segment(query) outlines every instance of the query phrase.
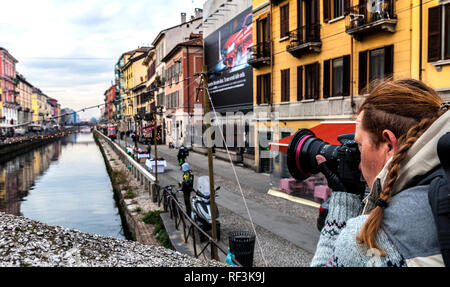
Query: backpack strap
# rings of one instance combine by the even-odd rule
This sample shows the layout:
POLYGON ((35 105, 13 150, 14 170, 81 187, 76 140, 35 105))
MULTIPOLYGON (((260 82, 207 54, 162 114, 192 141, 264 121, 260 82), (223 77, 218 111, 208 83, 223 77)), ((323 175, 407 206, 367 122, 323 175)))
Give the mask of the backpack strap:
POLYGON ((450 268, 450 132, 441 137, 437 145, 438 155, 442 165, 442 173, 431 181, 429 192, 429 200, 436 224, 441 251, 445 266, 450 268))

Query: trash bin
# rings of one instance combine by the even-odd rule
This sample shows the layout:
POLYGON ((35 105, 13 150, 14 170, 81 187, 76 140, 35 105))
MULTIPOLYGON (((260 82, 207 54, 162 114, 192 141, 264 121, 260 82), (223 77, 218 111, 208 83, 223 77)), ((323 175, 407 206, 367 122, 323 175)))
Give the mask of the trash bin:
POLYGON ((229 240, 230 252, 235 255, 235 259, 244 267, 252 267, 253 263, 254 250, 255 242, 255 236, 252 232, 242 231, 235 231, 229 233, 229 240))

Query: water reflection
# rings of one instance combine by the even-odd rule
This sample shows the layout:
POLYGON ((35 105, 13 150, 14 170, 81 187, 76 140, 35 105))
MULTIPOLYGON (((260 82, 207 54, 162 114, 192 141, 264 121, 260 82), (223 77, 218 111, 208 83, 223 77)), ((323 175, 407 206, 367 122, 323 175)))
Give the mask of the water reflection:
POLYGON ((124 239, 123 231, 119 214, 113 198, 112 187, 100 152, 93 139, 92 134, 73 134, 56 142, 36 149, 0 165, 0 211, 16 215, 20 215, 52 225, 57 225, 75 229, 85 232, 94 233, 124 239))

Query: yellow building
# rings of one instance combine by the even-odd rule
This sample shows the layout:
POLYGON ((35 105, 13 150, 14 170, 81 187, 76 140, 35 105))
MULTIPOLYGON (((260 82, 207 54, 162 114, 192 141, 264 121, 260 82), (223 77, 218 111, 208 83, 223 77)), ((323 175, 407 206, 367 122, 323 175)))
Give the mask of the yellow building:
POLYGON ((128 123, 129 129, 134 129, 134 116, 137 112, 137 98, 135 93, 136 89, 135 88, 141 85, 145 87, 146 78, 147 72, 147 68, 143 63, 145 58, 148 54, 149 48, 140 48, 133 51, 130 55, 126 57, 125 61, 126 61, 125 65, 120 69, 123 74, 124 82, 124 99, 125 119, 128 123))
MULTIPOLYGON (((449 38, 450 22, 450 1, 444 0, 427 1, 421 6, 421 1, 411 0, 360 1, 340 0, 291 0, 279 1, 253 0, 253 55, 249 62, 254 68, 254 110, 256 122, 255 142, 266 136, 271 142, 292 134, 301 128, 310 128, 324 121, 352 121, 357 108, 370 82, 387 77, 397 79, 409 77, 422 80, 440 92, 445 99, 450 99, 450 42, 449 38), (276 122, 268 117, 278 113, 276 122)), ((261 172, 271 168, 260 157, 262 150, 257 143, 255 150, 256 165, 261 172)))
POLYGON ((32 95, 32 121, 35 122, 42 120, 42 116, 40 114, 41 105, 39 100, 39 96, 37 92, 35 90, 32 95))

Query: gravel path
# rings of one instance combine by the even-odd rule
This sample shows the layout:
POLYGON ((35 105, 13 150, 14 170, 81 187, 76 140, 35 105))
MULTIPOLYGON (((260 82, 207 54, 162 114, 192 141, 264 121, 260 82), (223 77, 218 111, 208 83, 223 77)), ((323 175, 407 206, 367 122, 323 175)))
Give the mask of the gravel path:
POLYGON ((0 267, 28 266, 39 267, 221 267, 227 265, 214 261, 205 261, 196 259, 162 247, 144 245, 136 242, 121 240, 114 238, 85 233, 60 227, 54 227, 22 217, 0 213, 0 267))

